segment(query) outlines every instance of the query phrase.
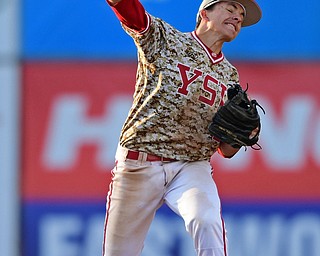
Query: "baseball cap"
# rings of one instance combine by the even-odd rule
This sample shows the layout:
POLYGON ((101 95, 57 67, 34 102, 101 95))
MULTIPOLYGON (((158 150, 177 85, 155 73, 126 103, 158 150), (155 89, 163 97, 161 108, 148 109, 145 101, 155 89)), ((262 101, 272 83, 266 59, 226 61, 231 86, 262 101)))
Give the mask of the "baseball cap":
POLYGON ((256 23, 261 19, 262 13, 262 12, 258 4, 253 0, 203 0, 203 1, 200 6, 197 15, 196 20, 197 22, 200 16, 200 11, 207 8, 212 5, 219 2, 234 2, 238 3, 245 8, 245 12, 246 14, 243 21, 242 26, 243 27, 252 25, 256 23))

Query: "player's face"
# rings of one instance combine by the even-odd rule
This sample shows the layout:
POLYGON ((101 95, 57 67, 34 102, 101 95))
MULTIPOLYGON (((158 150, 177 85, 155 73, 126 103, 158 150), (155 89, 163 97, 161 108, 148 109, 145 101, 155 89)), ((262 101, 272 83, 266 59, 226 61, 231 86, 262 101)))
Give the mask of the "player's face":
POLYGON ((245 12, 241 5, 234 2, 220 2, 215 4, 212 9, 207 11, 207 16, 209 20, 210 24, 209 23, 210 28, 214 33, 218 33, 221 38, 227 42, 232 41, 239 34, 241 27, 242 23, 244 19, 245 12))

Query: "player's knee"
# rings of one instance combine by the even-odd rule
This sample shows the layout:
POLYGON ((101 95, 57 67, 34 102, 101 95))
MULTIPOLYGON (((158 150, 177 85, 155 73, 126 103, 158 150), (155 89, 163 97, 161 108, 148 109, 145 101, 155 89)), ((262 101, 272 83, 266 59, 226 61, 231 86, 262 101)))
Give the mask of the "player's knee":
POLYGON ((210 213, 198 214, 193 217, 187 224, 187 231, 194 235, 201 233, 220 233, 222 230, 222 222, 220 214, 221 213, 210 213))

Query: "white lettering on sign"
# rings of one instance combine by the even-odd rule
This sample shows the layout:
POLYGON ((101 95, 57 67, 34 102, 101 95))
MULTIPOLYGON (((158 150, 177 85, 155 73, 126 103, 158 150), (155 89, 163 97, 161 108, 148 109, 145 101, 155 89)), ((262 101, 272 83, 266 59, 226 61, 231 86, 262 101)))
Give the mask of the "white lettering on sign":
POLYGON ((83 255, 101 255, 102 253, 103 230, 104 224, 104 216, 100 214, 96 214, 92 216, 91 215, 87 222, 86 233, 85 231, 86 235, 83 244, 83 255))
POLYGON ((227 215, 226 222, 230 228, 228 233, 230 244, 229 250, 230 255, 245 256, 306 256, 319 256, 320 248, 320 220, 319 215, 308 213, 296 214, 292 219, 279 214, 275 214, 265 217, 253 214, 245 215, 241 217, 233 215, 227 215))
MULTIPOLYGON (((276 115, 272 105, 267 99, 260 97, 254 97, 258 99, 259 103, 267 110, 265 115, 260 112, 262 126, 259 144, 261 144, 263 149, 260 153, 265 161, 265 164, 277 171, 301 171, 306 163, 306 156, 311 153, 320 165, 320 142, 319 134, 320 119, 317 113, 315 101, 312 97, 302 96, 288 97, 283 103, 283 107, 281 110, 281 115, 276 115), (315 150, 311 150, 311 145, 314 145, 315 150)), ((219 163, 227 169, 236 172, 240 170, 237 166, 241 166, 243 172, 250 164, 253 150, 244 151, 243 148, 236 156, 228 161, 215 156, 215 161, 219 161, 219 163)))
POLYGON ((306 214, 304 215, 300 215, 295 217, 292 221, 291 227, 290 228, 290 232, 288 232, 288 238, 291 242, 291 246, 287 249, 289 249, 289 255, 293 256, 308 255, 320 255, 320 226, 319 215, 313 214, 306 214))
MULTIPOLYGON (((49 128, 45 140, 45 149, 43 155, 44 165, 51 169, 65 171, 73 167, 78 160, 78 154, 81 146, 86 144, 97 145, 96 164, 103 169, 113 165, 115 151, 118 143, 118 139, 121 128, 132 102, 131 96, 116 97, 107 103, 103 115, 95 118, 88 116, 89 101, 86 97, 78 95, 65 95, 56 99, 49 114, 50 118, 49 128)), ((283 102, 281 112, 276 114, 271 102, 261 96, 255 97, 266 110, 266 115, 261 114, 262 128, 259 142, 263 148, 261 153, 264 164, 279 172, 286 171, 300 171, 306 165, 307 157, 313 157, 316 163, 320 165, 320 117, 316 108, 316 101, 310 96, 295 96, 287 97, 283 102)), ((214 156, 215 160, 227 170, 238 171, 245 171, 252 163, 252 149, 246 151, 242 149, 234 158, 227 160, 214 156)))
POLYGON ((69 168, 75 165, 81 145, 88 144, 98 145, 98 152, 96 162, 99 167, 105 167, 114 164, 114 156, 117 145, 121 127, 129 109, 131 103, 128 97, 116 97, 106 105, 105 111, 104 115, 98 118, 91 118, 86 115, 89 105, 87 98, 79 95, 67 95, 57 98, 53 105, 50 115, 50 119, 49 128, 46 140, 43 158, 44 165, 52 169, 64 171, 69 168))
POLYGON ((79 242, 79 238, 84 229, 82 221, 80 217, 76 215, 48 215, 43 218, 40 223, 39 238, 39 256, 76 256, 81 255, 81 247, 79 242))
POLYGON ((97 255, 101 255, 102 250, 103 230, 104 216, 101 214, 96 214, 90 215, 90 218, 86 219, 77 214, 49 214, 42 218, 40 222, 39 243, 40 253, 39 251, 39 256, 77 256, 81 255, 86 256, 97 255))
POLYGON ((266 160, 271 167, 278 168, 284 167, 293 170, 299 170, 305 164, 306 158, 306 150, 308 146, 308 140, 306 140, 310 135, 311 129, 311 125, 315 116, 315 103, 311 97, 304 96, 294 97, 287 98, 283 105, 281 120, 277 121, 273 108, 268 108, 267 115, 261 117, 264 125, 261 137, 264 148, 266 160))
POLYGON ((284 225, 285 221, 283 216, 275 214, 268 218, 269 217, 262 218, 261 216, 254 214, 248 214, 241 217, 232 215, 226 215, 225 219, 230 245, 229 250, 231 255, 255 256, 270 255, 277 256, 282 245, 283 245, 281 240, 283 236, 284 225))
MULTIPOLYGON (((249 213, 241 214, 224 214, 224 218, 226 223, 228 240, 228 250, 230 255, 245 256, 319 256, 320 248, 320 218, 318 213, 313 212, 303 213, 288 215, 280 213, 260 214, 249 213)), ((39 256, 82 256, 100 255, 102 250, 104 214, 96 213, 85 218, 79 214, 75 213, 73 214, 50 214, 43 216, 39 223, 39 243, 33 246, 39 246, 39 256)), ((168 256, 172 255, 177 256, 194 256, 196 255, 191 238, 186 231, 182 220, 173 214, 169 215, 157 214, 151 226, 147 236, 142 254, 142 256, 168 256)))

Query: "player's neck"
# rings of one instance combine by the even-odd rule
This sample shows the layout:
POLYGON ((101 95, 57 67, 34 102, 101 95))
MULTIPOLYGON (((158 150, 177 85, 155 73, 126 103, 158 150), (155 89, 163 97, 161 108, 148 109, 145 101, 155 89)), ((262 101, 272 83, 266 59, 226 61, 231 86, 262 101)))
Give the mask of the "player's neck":
POLYGON ((206 30, 202 30, 198 28, 196 31, 196 33, 200 40, 214 53, 218 55, 222 50, 222 45, 223 47, 224 40, 220 39, 218 36, 214 36, 211 31, 206 30))

